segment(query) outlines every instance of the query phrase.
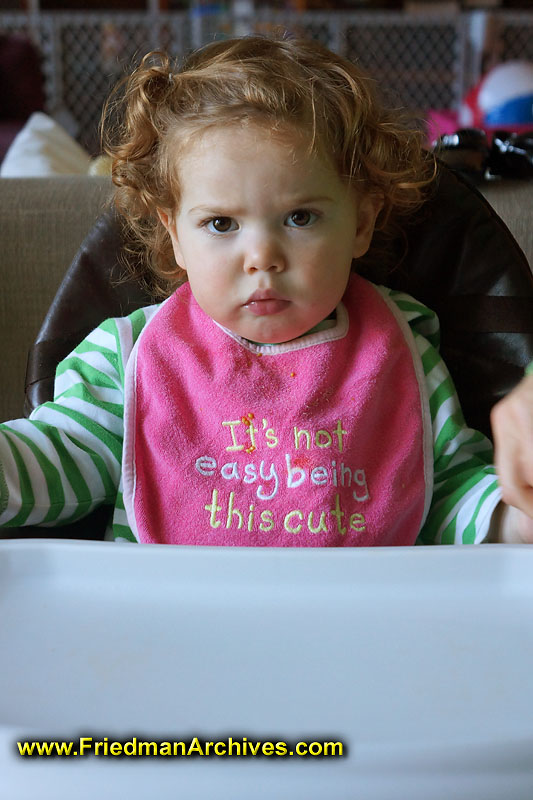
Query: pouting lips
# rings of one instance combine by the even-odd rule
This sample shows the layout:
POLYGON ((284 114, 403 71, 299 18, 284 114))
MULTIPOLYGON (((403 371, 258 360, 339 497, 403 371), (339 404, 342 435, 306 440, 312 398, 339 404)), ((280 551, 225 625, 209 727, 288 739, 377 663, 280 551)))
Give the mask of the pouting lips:
POLYGON ((272 289, 266 290, 258 290, 253 293, 243 305, 253 314, 258 316, 275 314, 280 312, 287 308, 291 301, 286 299, 279 293, 272 289))

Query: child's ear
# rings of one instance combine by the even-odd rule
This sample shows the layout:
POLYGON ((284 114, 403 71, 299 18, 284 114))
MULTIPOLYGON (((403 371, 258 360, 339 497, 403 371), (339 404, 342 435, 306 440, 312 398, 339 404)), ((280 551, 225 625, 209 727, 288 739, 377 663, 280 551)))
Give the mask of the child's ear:
POLYGON ((158 216, 161 222, 167 231, 171 239, 175 259, 178 266, 185 270, 184 261, 178 239, 175 220, 171 213, 163 209, 157 209, 158 216))
POLYGON ((370 245, 374 231, 377 217, 383 206, 383 200, 380 195, 372 194, 365 194, 359 200, 357 214, 357 224, 356 233, 354 241, 353 258, 358 258, 363 256, 367 251, 370 245))
POLYGON ((170 233, 170 229, 172 222, 171 223, 172 218, 170 212, 163 209, 157 208, 157 212, 159 219, 168 232, 170 233))

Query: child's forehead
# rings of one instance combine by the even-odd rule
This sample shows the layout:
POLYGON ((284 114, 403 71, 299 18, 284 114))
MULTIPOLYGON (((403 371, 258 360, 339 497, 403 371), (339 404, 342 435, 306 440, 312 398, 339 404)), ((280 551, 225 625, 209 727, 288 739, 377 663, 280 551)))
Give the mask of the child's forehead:
POLYGON ((241 142, 246 141, 251 146, 262 146, 271 143, 288 148, 298 148, 311 145, 312 135, 308 126, 286 121, 276 122, 271 120, 246 116, 242 119, 216 121, 205 125, 191 126, 189 130, 186 129, 180 137, 180 148, 184 153, 209 148, 228 135, 238 137, 241 142))
POLYGON ((314 202, 344 203, 347 199, 354 200, 353 186, 343 179, 332 162, 309 148, 309 139, 305 137, 245 127, 216 126, 193 140, 176 166, 177 180, 176 207, 186 213, 213 208, 229 214, 228 209, 257 213, 274 214, 281 208, 314 202))
POLYGON ((186 137, 182 137, 175 150, 175 164, 179 176, 183 176, 203 166, 208 160, 211 168, 223 169, 224 165, 249 168, 270 160, 274 171, 278 163, 309 173, 337 172, 334 159, 318 141, 307 127, 285 123, 276 125, 259 122, 245 121, 214 125, 189 133, 186 137))

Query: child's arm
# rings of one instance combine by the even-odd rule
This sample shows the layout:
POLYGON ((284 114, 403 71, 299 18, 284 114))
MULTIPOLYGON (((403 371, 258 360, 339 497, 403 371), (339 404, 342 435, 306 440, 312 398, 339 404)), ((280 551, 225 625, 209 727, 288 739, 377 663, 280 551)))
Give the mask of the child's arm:
POLYGON ((27 525, 58 525, 70 522, 88 513, 98 505, 115 501, 120 478, 123 429, 123 384, 124 366, 136 336, 144 324, 141 311, 131 317, 120 320, 109 320, 94 331, 57 368, 54 402, 44 404, 34 411, 29 419, 16 420, 0 425, 0 525, 8 527, 27 525))
POLYGON ((390 295, 410 325, 420 355, 425 376, 433 430, 434 472, 433 497, 429 513, 421 532, 417 544, 467 544, 487 541, 492 515, 500 500, 501 495, 492 461, 493 457, 492 446, 486 437, 466 426, 452 379, 438 351, 439 341, 439 328, 437 316, 425 306, 407 295, 389 290, 390 295))

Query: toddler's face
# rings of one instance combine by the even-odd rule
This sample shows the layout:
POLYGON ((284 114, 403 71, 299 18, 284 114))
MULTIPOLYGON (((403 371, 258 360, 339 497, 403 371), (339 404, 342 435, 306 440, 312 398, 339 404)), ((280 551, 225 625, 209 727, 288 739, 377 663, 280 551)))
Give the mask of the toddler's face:
POLYGON ((232 126, 210 129, 191 143, 178 168, 182 194, 179 210, 173 219, 163 212, 159 214, 170 233, 177 263, 186 271, 192 292, 201 308, 217 322, 240 336, 261 343, 280 343, 301 336, 330 314, 343 296, 349 276, 352 258, 362 256, 369 246, 378 209, 375 202, 347 187, 327 160, 305 154, 306 148, 294 134, 292 139, 271 136, 262 126, 232 126))

